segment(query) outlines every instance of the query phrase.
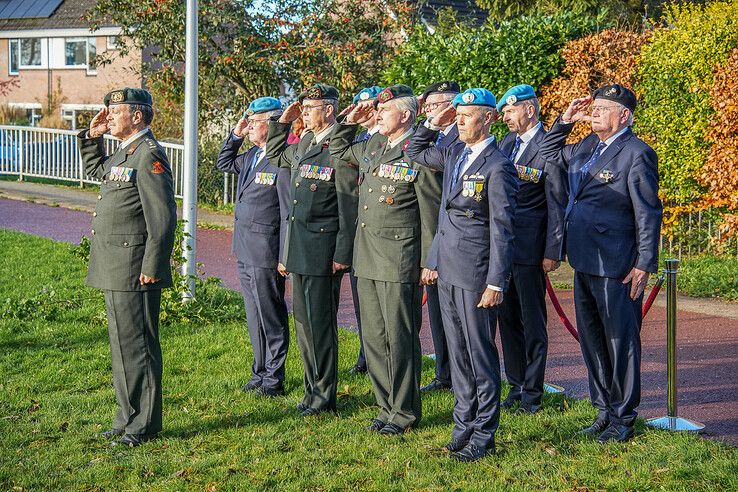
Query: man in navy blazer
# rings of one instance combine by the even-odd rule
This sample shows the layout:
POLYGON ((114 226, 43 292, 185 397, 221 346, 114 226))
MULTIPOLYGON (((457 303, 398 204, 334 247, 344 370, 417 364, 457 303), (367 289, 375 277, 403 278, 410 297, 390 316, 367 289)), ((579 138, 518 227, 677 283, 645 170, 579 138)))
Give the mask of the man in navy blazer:
POLYGON ((566 177, 559 166, 546 164, 537 151, 546 133, 538 118, 540 106, 533 87, 524 84, 511 87, 498 102, 497 108, 510 131, 502 140, 499 148, 515 165, 520 186, 514 221, 514 251, 511 283, 499 310, 499 325, 506 376, 511 388, 501 407, 510 409, 519 404, 516 413, 535 413, 540 409, 548 347, 545 278, 545 274, 554 270, 560 266, 566 177))
POLYGON ((254 391, 261 396, 278 396, 284 393, 285 362, 289 343, 288 313, 284 298, 285 278, 276 271, 284 238, 290 188, 290 171, 273 166, 265 156, 269 117, 281 114, 281 104, 276 98, 264 97, 255 99, 222 146, 216 163, 217 169, 238 175, 232 250, 236 257, 247 318, 249 335, 254 355, 251 378, 243 387, 243 391, 254 391), (253 145, 246 153, 238 153, 246 135, 253 145))
POLYGON ((641 342, 640 335, 643 292, 650 272, 657 272, 662 207, 658 194, 657 157, 653 149, 633 134, 630 128, 636 103, 635 93, 616 83, 602 87, 591 96, 575 99, 552 127, 541 145, 540 153, 549 163, 556 163, 568 170, 569 196, 565 214, 565 246, 568 259, 575 271, 574 290, 577 323, 584 360, 588 370, 592 403, 599 411, 596 421, 582 432, 597 437, 600 442, 615 441, 623 442, 631 438, 641 394, 640 377, 641 342), (576 144, 565 145, 566 139, 576 121, 591 121, 592 133, 576 144), (586 114, 591 104, 591 115, 586 114))
MULTIPOLYGON (((437 284, 430 284, 425 286, 427 297, 426 304, 435 355, 435 369, 433 381, 421 388, 421 392, 425 392, 451 389, 451 380, 447 341, 444 332, 437 284)), ((432 122, 435 117, 452 104, 453 99, 460 91, 459 83, 452 81, 442 81, 429 85, 421 96, 424 112, 428 120, 432 122)), ((440 149, 451 146, 459 142, 459 132, 456 124, 454 120, 450 124, 440 127, 434 145, 440 149)), ((443 176, 439 175, 437 179, 441 180, 443 176)))
POLYGON ((503 301, 503 291, 508 288, 513 254, 513 219, 519 181, 514 166, 498 149, 488 129, 496 117, 495 96, 485 89, 469 89, 455 98, 452 107, 443 111, 434 121, 418 128, 406 151, 412 160, 428 167, 444 169, 443 190, 433 257, 428 263, 438 266, 436 271, 425 268, 421 280, 425 284, 438 282, 444 328, 449 348, 452 383, 456 400, 453 415, 455 424, 450 442, 446 446, 452 457, 461 461, 475 461, 495 452, 494 436, 499 423, 500 381, 499 359, 494 339, 498 305, 503 301), (433 145, 438 132, 432 125, 440 125, 455 115, 461 142, 441 150, 433 145))

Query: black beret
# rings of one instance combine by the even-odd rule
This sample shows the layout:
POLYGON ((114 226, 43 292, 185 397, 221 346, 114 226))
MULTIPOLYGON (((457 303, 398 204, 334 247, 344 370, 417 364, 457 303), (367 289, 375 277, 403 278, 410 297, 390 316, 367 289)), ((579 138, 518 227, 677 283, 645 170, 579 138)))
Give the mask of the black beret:
POLYGON ((414 97, 413 90, 409 86, 402 84, 398 84, 386 88, 379 93, 376 98, 374 102, 375 108, 380 103, 384 103, 396 98, 405 97, 414 97))
POLYGON ((435 93, 448 93, 457 94, 461 92, 459 84, 453 81, 441 81, 443 82, 434 83, 427 87, 423 94, 424 99, 429 95, 435 93))
POLYGON ((637 103, 636 97, 633 91, 619 84, 614 84, 612 85, 608 85, 598 88, 593 94, 593 99, 603 99, 613 101, 619 103, 630 110, 632 114, 636 107, 637 103))
POLYGON ((105 95, 104 99, 104 103, 106 107, 119 104, 138 104, 152 107, 153 101, 151 94, 147 90, 139 88, 124 88, 120 89, 114 90, 105 95))
POLYGON ((339 95, 338 90, 332 86, 318 83, 313 85, 308 88, 297 97, 301 104, 304 99, 317 100, 330 99, 339 100, 339 95))

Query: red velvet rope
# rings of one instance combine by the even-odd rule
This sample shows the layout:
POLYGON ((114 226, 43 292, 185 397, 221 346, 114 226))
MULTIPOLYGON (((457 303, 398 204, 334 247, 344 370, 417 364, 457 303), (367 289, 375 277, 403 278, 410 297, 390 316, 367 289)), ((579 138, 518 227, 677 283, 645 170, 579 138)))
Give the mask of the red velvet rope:
MULTIPOLYGON (((565 327, 576 340, 579 341, 579 337, 577 329, 569 320, 560 303, 548 276, 546 276, 546 289, 553 306, 565 327)), ((664 277, 662 273, 658 278, 656 283, 650 293, 642 308, 642 318, 644 318, 649 311, 664 282, 664 277)))

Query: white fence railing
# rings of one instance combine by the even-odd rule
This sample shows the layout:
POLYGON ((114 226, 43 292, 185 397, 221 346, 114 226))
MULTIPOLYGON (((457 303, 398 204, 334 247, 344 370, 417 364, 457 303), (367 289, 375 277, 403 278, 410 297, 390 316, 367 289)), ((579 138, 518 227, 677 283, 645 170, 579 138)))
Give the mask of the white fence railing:
MULTIPOLYGON (((45 178, 78 183, 81 185, 99 183, 97 179, 86 175, 80 155, 75 131, 54 129, 0 125, 0 174, 17 175, 21 180, 27 177, 45 178)), ((182 198, 184 173, 183 144, 159 142, 165 150, 173 172, 176 198, 182 198)), ((107 134, 104 141, 107 154, 113 153, 121 142, 107 134)))

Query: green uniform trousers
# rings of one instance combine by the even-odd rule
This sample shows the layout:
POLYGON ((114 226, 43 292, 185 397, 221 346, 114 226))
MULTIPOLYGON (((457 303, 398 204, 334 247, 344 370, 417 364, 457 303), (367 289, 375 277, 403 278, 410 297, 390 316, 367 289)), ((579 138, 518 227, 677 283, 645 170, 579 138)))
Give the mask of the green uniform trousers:
POLYGON ((106 304, 114 386, 118 405, 118 409, 112 428, 125 430, 127 434, 154 434, 162 431, 162 356, 159 338, 159 320, 161 289, 142 291, 117 291, 105 290, 104 295, 106 304))
POLYGON ((324 411, 336 411, 337 372, 338 358, 337 313, 340 296, 340 287, 342 275, 322 276, 304 275, 291 273, 293 297, 293 310, 297 342, 304 365, 304 397, 302 403, 308 407, 324 411))
POLYGON ((359 277, 358 282, 358 291, 361 308, 362 334, 369 376, 373 386, 376 401, 380 408, 378 419, 386 423, 393 423, 404 428, 417 426, 421 418, 420 380, 421 368, 421 350, 419 336, 421 325, 421 306, 422 288, 416 283, 405 283, 378 281, 359 277))

